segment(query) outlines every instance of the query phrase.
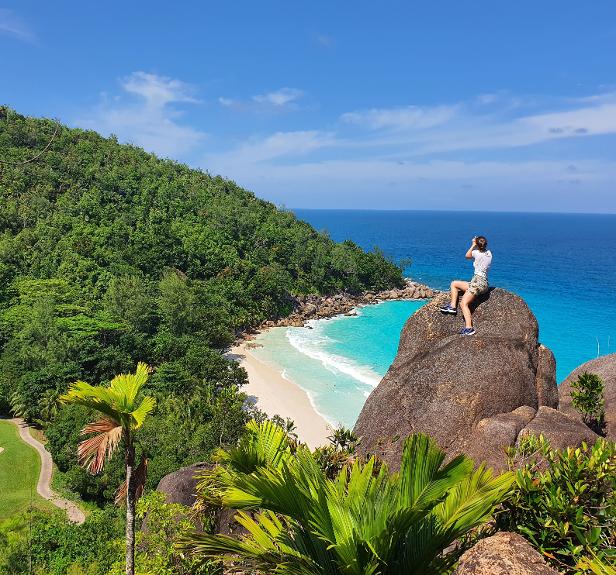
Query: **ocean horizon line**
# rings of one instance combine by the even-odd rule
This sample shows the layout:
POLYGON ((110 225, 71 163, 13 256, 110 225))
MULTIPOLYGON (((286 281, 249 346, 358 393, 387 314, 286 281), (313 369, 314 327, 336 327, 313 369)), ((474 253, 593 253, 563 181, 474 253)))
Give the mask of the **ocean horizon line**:
POLYGON ((548 211, 524 211, 502 210, 483 210, 449 209, 444 210, 434 209, 426 209, 366 208, 317 208, 295 207, 279 206, 279 209, 295 212, 295 211, 330 212, 343 212, 347 213, 351 212, 360 213, 414 213, 437 214, 449 213, 472 214, 500 214, 523 215, 544 215, 567 216, 595 216, 616 217, 616 212, 586 212, 570 211, 566 212, 548 211))

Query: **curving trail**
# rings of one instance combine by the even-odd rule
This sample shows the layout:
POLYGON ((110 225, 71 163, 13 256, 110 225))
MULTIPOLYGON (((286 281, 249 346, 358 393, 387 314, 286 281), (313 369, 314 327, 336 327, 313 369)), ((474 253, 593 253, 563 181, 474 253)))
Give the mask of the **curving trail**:
POLYGON ((57 495, 51 488, 51 482, 53 467, 53 462, 51 456, 44 446, 29 433, 29 427, 20 417, 7 420, 17 425, 21 439, 33 447, 39 453, 41 460, 41 467, 40 474, 37 485, 37 491, 40 496, 46 499, 59 508, 65 510, 70 521, 77 524, 82 524, 85 520, 85 515, 81 509, 74 503, 57 495))

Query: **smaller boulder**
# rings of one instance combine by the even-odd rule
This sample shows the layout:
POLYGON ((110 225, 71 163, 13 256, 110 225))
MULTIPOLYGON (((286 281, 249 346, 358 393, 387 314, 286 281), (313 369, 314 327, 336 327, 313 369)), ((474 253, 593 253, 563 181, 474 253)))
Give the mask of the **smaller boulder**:
POLYGON ((549 566, 538 552, 520 535, 508 532, 500 532, 495 535, 482 540, 463 554, 453 575, 558 575, 558 571, 549 566))
POLYGON ((543 406, 538 409, 536 416, 520 431, 520 437, 532 434, 537 436, 542 435, 548 440, 552 448, 561 450, 571 447, 578 447, 584 442, 588 445, 593 445, 599 437, 599 436, 590 429, 583 423, 563 413, 549 407, 543 406))
MULTIPOLYGON (((200 477, 204 472, 213 470, 214 465, 210 463, 198 463, 182 468, 163 477, 157 487, 157 491, 165 493, 167 503, 177 503, 191 508, 196 500, 197 485, 200 481, 200 477)), ((215 532, 227 535, 245 534, 245 530, 235 520, 235 510, 224 508, 212 509, 214 523, 213 527, 215 532)), ((199 522, 196 526, 197 530, 201 530, 202 526, 199 522)))
POLYGON ((212 469, 214 465, 207 463, 198 463, 182 468, 163 477, 160 481, 157 487, 157 491, 165 493, 167 503, 175 503, 190 507, 195 503, 196 497, 197 486, 199 482, 198 476, 204 472, 212 469))
POLYGON ((522 406, 510 412, 498 414, 494 416, 480 420, 473 432, 467 453, 475 462, 484 462, 497 472, 503 472, 507 470, 506 449, 514 445, 520 432, 535 416, 536 410, 529 406, 522 406))

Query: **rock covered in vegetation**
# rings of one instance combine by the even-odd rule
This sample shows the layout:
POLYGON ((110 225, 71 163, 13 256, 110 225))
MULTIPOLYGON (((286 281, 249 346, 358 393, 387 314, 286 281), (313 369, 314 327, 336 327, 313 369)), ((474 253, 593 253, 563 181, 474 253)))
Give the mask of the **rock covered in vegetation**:
POLYGON ((463 554, 453 575, 558 575, 558 572, 548 565, 537 551, 520 535, 508 532, 502 532, 482 540, 463 554))
POLYGON ((350 315, 355 307, 362 305, 368 305, 390 300, 416 300, 434 298, 439 292, 425 285, 406 279, 403 287, 377 291, 367 291, 357 295, 349 293, 341 293, 325 296, 314 295, 296 296, 293 301, 294 310, 289 316, 276 320, 265 321, 261 327, 289 326, 302 327, 307 320, 327 318, 343 314, 350 315))
POLYGON ((563 381, 559 387, 560 410, 574 418, 581 419, 581 415, 572 405, 571 393, 572 389, 571 384, 582 374, 586 372, 598 375, 603 380, 604 385, 606 436, 612 440, 616 440, 616 353, 614 353, 591 360, 581 365, 577 368, 563 381))
POLYGON ((530 422, 539 406, 557 407, 558 400, 555 375, 555 363, 551 351, 538 343, 538 322, 522 298, 497 287, 476 302, 474 313, 475 337, 463 337, 457 334, 462 325, 461 318, 442 315, 438 310, 447 300, 447 295, 441 295, 416 312, 406 323, 401 336, 398 353, 386 375, 367 400, 355 427, 355 433, 363 438, 359 451, 378 454, 394 467, 398 466, 404 437, 416 432, 424 432, 434 437, 450 457, 463 452, 477 460, 487 459, 505 465, 504 447, 530 422), (510 414, 482 423, 484 429, 498 428, 503 446, 494 434, 477 432, 480 422, 501 414, 510 414), (492 446, 481 440, 481 436, 492 437, 492 446), (533 411, 517 410, 526 405, 533 411))

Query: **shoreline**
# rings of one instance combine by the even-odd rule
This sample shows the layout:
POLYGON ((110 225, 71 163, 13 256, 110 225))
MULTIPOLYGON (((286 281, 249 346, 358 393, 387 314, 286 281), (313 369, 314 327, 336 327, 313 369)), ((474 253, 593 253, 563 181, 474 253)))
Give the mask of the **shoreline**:
POLYGON ((377 304, 387 301, 409 300, 413 301, 427 299, 431 299, 441 292, 428 286, 414 281, 409 278, 405 278, 403 287, 379 291, 368 291, 355 295, 345 292, 334 295, 325 296, 311 295, 293 297, 293 311, 287 316, 272 320, 267 320, 254 329, 240 334, 240 339, 249 339, 251 335, 273 327, 304 327, 307 321, 315 319, 326 319, 342 315, 355 315, 355 309, 360 306, 377 304))
POLYGON ((248 382, 242 389, 255 404, 270 417, 276 415, 293 420, 299 440, 305 443, 312 449, 329 444, 328 436, 332 434, 333 426, 321 415, 314 408, 306 391, 296 383, 284 378, 279 371, 257 358, 250 351, 250 341, 240 341, 234 345, 226 355, 227 358, 237 361, 246 371, 248 375, 248 382))
POLYGON ((248 382, 243 389, 253 403, 269 416, 277 415, 294 420, 299 440, 305 443, 312 449, 329 444, 328 436, 332 434, 334 427, 317 411, 308 394, 298 383, 284 377, 281 371, 259 359, 250 350, 255 336, 276 327, 299 327, 310 328, 306 325, 310 320, 329 319, 342 316, 356 316, 358 308, 391 301, 415 301, 434 298, 440 292, 428 286, 406 278, 404 287, 378 292, 365 292, 356 296, 344 293, 331 296, 301 296, 294 299, 294 311, 288 316, 274 320, 268 320, 252 330, 243 332, 225 355, 229 359, 237 361, 248 373, 248 382))

